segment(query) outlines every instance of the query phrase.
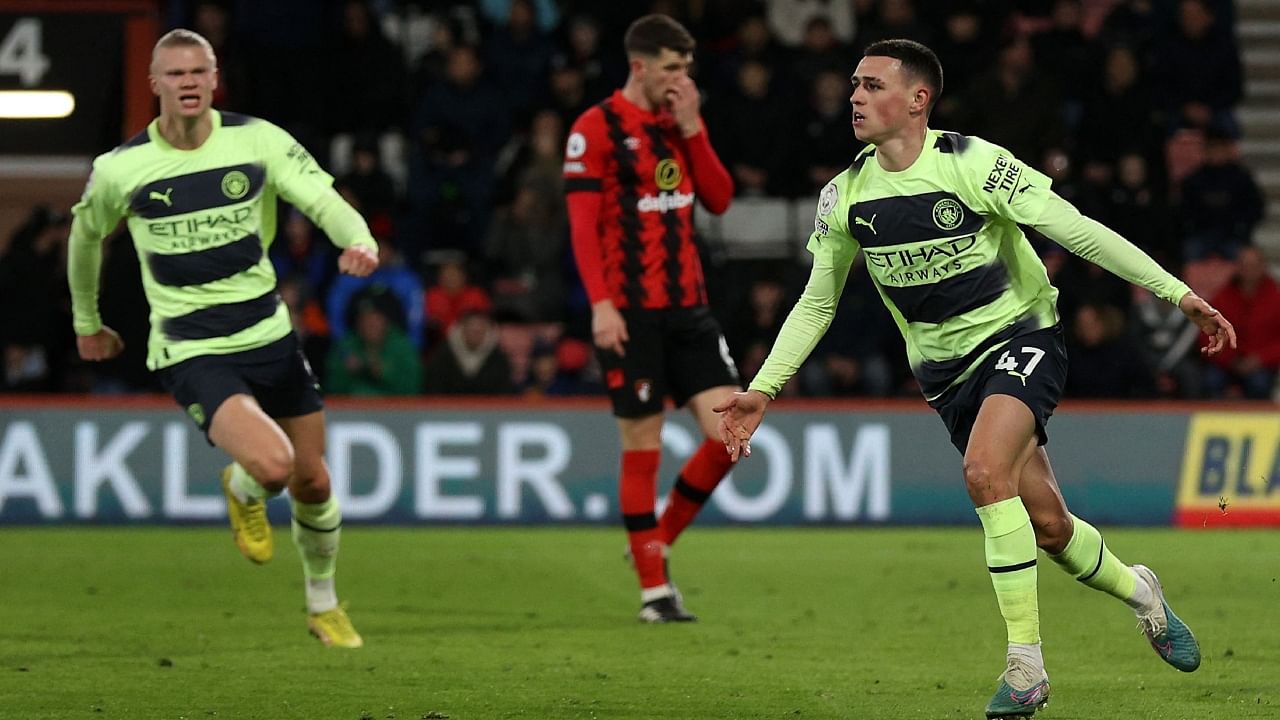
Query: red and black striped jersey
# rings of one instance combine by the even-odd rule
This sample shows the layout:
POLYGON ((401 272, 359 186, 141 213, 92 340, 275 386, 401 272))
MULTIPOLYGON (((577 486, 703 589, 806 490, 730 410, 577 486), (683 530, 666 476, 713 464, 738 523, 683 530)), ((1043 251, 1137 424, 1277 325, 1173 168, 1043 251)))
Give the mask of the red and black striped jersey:
POLYGON ((618 92, 583 114, 573 125, 567 142, 564 167, 565 191, 568 199, 575 255, 591 303, 610 298, 616 307, 655 309, 706 305, 707 299, 702 267, 694 240, 693 214, 695 198, 717 215, 727 207, 733 191, 731 178, 711 148, 705 130, 685 139, 668 111, 651 112, 638 107, 618 92))

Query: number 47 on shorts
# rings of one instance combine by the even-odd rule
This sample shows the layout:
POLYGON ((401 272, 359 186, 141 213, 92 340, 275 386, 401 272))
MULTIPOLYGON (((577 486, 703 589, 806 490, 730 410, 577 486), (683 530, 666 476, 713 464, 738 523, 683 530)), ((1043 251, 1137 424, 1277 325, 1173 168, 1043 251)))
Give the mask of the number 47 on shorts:
POLYGON ((1003 351, 995 366, 995 370, 1004 370, 1009 374, 1019 378, 1025 387, 1027 377, 1030 376, 1046 353, 1042 349, 1023 345, 1020 349, 1020 354, 1016 355, 1010 350, 1003 351), (1025 364, 1019 372, 1019 361, 1025 361, 1025 364))

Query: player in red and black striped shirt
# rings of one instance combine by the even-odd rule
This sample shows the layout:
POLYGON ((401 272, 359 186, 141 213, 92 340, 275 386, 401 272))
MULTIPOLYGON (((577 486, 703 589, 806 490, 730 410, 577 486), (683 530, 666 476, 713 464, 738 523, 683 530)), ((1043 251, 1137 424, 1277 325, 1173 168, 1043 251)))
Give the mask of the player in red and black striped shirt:
POLYGON ((641 620, 649 622, 692 621, 666 573, 666 551, 733 465, 716 432, 718 419, 712 408, 718 398, 741 385, 722 333, 709 308, 693 225, 694 200, 717 215, 727 208, 733 193, 732 179, 711 147, 699 110, 699 92, 688 74, 695 42, 685 28, 665 15, 649 15, 634 22, 624 38, 631 72, 624 87, 577 119, 567 142, 564 172, 574 254, 592 305, 593 336, 621 434, 620 505, 642 591, 641 620), (669 394, 677 406, 689 405, 706 439, 681 470, 661 519, 654 514, 664 401, 669 394))

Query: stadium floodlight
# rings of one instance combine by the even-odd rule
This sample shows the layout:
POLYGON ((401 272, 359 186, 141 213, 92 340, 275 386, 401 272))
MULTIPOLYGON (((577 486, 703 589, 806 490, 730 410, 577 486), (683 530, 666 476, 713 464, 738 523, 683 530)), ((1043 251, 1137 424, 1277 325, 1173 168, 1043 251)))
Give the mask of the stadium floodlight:
POLYGON ((61 90, 51 91, 10 90, 0 92, 0 119, 38 119, 63 118, 71 115, 75 108, 75 97, 69 92, 61 90))

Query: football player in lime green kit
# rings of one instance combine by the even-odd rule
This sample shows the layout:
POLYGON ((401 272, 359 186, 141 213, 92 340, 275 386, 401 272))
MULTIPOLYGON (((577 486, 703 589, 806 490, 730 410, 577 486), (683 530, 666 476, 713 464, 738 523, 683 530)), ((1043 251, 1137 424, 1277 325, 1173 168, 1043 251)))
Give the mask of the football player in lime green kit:
POLYGON ((153 51, 149 83, 160 104, 160 114, 141 134, 96 159, 83 198, 74 208, 68 264, 78 351, 83 360, 98 361, 114 357, 123 349, 119 335, 102 323, 97 310, 102 241, 124 217, 140 260, 143 285, 151 310, 147 363, 209 439, 234 459, 221 477, 235 540, 248 559, 260 563, 272 558, 272 537, 265 510, 266 500, 288 488, 292 507, 292 536, 303 561, 309 630, 328 646, 359 647, 364 643, 337 600, 334 579, 341 517, 324 460, 325 424, 319 387, 291 329, 289 312, 276 293, 276 277, 266 252, 275 232, 277 195, 299 208, 343 248, 338 269, 356 276, 366 276, 378 267, 377 246, 362 218, 332 187, 332 179, 288 133, 266 121, 211 109, 217 81, 216 57, 205 37, 181 28, 160 37, 153 51))
POLYGON ((745 392, 730 395, 719 405, 721 438, 733 459, 750 453, 749 441, 769 404, 828 328, 854 259, 861 249, 869 274, 905 339, 912 368, 928 403, 939 412, 963 458, 963 477, 984 531, 986 561, 1009 638, 1005 670, 985 713, 990 718, 1029 717, 1048 702, 1049 686, 1040 647, 1037 589, 1037 546, 1071 576, 1130 605, 1156 652, 1177 669, 1190 672, 1199 666, 1199 648, 1189 629, 1170 609, 1153 572, 1141 565, 1125 566, 1107 548, 1097 530, 1068 511, 1045 452, 1046 424, 1060 396, 1066 371, 1066 356, 1056 306, 1057 292, 1018 224, 1031 226, 1075 253, 1175 304, 1212 339, 1205 351, 1211 355, 1236 342, 1231 324, 1185 285, 1113 231, 1084 216, 1050 189, 1050 180, 989 141, 927 128, 928 115, 942 88, 942 67, 929 48, 906 39, 870 44, 852 77, 852 123, 856 137, 871 144, 822 191, 808 248, 815 258, 807 287, 789 315, 766 362, 745 392))

